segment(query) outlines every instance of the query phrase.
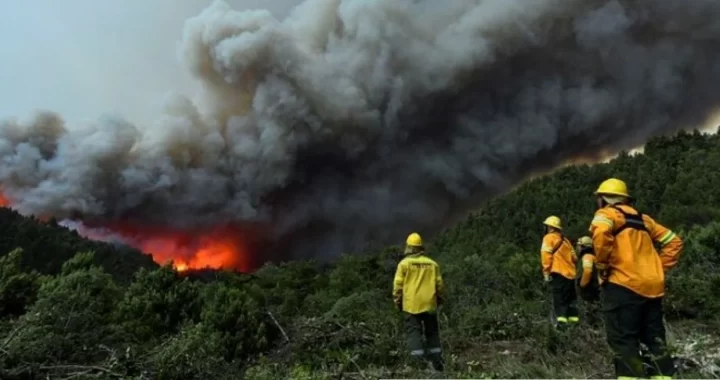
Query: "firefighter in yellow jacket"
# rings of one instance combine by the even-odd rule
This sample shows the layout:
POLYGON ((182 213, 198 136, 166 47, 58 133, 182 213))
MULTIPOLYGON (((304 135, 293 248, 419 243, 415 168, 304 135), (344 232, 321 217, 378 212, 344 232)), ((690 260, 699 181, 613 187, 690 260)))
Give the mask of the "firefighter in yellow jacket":
POLYGON ((577 257, 572 243, 562 235, 562 229, 561 220, 556 216, 550 216, 544 221, 545 229, 545 235, 542 240, 541 253, 541 259, 542 271, 545 281, 551 285, 554 311, 558 325, 565 325, 579 322, 575 286, 576 267, 577 257))
POLYGON ((418 233, 413 233, 408 236, 406 243, 405 256, 398 264, 394 279, 393 292, 394 301, 398 308, 405 313, 405 329, 411 356, 422 362, 425 356, 423 337, 426 340, 428 356, 435 370, 440 371, 444 369, 437 314, 437 306, 443 302, 444 292, 444 285, 439 265, 425 254, 422 239, 418 233))
POLYGON ((614 361, 616 376, 620 378, 634 378, 671 379, 675 372, 673 360, 667 351, 662 303, 665 292, 665 272, 675 266, 683 247, 683 242, 677 235, 648 216, 641 213, 630 205, 631 198, 624 182, 618 179, 612 178, 601 183, 596 192, 598 207, 590 226, 598 270, 603 281, 603 310, 605 315, 606 337, 615 354, 614 361), (640 342, 646 345, 652 358, 646 362, 640 355, 640 342), (656 242, 662 247, 659 255, 654 246, 656 242))

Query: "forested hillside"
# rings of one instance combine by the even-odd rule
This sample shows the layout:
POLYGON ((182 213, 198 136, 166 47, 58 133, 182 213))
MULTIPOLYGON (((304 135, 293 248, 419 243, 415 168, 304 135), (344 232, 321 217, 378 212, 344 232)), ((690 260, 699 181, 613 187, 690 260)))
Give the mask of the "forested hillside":
POLYGON ((5 254, 16 248, 23 248, 22 262, 23 267, 35 269, 44 274, 55 274, 59 272, 63 263, 71 258, 78 252, 95 251, 95 263, 113 275, 114 279, 121 283, 126 283, 132 280, 135 272, 141 267, 150 268, 158 267, 149 254, 145 254, 131 247, 96 241, 87 240, 74 231, 58 225, 56 221, 51 219, 45 223, 33 218, 24 217, 15 211, 8 208, 0 207, 0 256, 5 254))
MULTIPOLYGON (((129 286, 112 278, 113 266, 102 265, 90 254, 82 253, 67 261, 59 271, 31 272, 19 263, 37 261, 17 249, 0 260, 0 379, 27 378, 31 374, 61 379, 97 375, 103 378, 162 379, 318 379, 438 376, 407 369, 401 318, 390 298, 391 283, 403 240, 398 245, 370 255, 347 254, 331 267, 310 262, 267 265, 251 276, 220 272, 214 280, 195 280, 178 275, 170 267, 140 269, 129 286)), ((548 326, 549 303, 540 272, 539 251, 543 219, 552 213, 562 217, 573 240, 586 232, 594 210, 593 191, 602 180, 612 176, 626 180, 639 208, 677 232, 687 242, 678 267, 670 273, 666 306, 669 337, 681 369, 680 378, 720 377, 720 220, 720 137, 695 133, 651 140, 641 156, 622 155, 608 164, 569 167, 531 181, 486 205, 480 212, 432 238, 429 250, 442 266, 448 289, 448 300, 441 310, 440 324, 449 378, 587 378, 612 377, 611 358, 600 326, 584 324, 579 328, 558 334, 548 326)), ((44 237, 43 227, 31 227, 28 221, 2 221, 3 249, 32 246, 22 242, 43 239, 48 253, 56 249, 86 251, 94 247, 63 245, 62 239, 44 237)))

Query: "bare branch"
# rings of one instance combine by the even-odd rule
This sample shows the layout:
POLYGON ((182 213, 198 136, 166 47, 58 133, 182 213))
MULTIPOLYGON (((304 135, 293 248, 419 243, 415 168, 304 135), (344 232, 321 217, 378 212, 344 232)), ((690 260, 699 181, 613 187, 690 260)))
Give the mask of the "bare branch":
POLYGON ((358 357, 357 353, 356 355, 352 357, 348 357, 348 358, 353 365, 355 366, 358 371, 358 372, 363 379, 368 379, 368 378, 364 373, 363 371, 357 363, 356 360, 358 357))
POLYGON ((270 317, 278 328, 282 334, 285 340, 285 342, 289 342, 290 340, 288 336, 285 331, 274 316, 270 311, 266 311, 266 312, 270 317))
POLYGON ((6 347, 19 332, 25 328, 24 325, 20 324, 22 325, 17 326, 7 337, 3 343, 0 347, 1 348, 2 348, 6 347))
MULTIPOLYGON (((72 370, 85 372, 85 374, 95 371, 101 372, 107 375, 118 377, 123 377, 122 375, 115 372, 107 368, 102 367, 98 366, 78 365, 54 365, 52 366, 40 366, 39 369, 52 371, 55 370, 64 371, 68 371, 72 370)), ((77 375, 77 373, 71 373, 71 375, 77 375)))

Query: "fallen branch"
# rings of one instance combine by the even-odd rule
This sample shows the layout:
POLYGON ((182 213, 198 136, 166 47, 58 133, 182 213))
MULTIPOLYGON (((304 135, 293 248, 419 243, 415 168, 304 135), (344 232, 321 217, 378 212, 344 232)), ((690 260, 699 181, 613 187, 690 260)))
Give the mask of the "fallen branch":
POLYGON ((355 355, 354 357, 348 357, 348 358, 353 364, 356 368, 358 371, 358 372, 363 379, 367 379, 367 377, 362 370, 358 364, 357 365, 356 358, 359 356, 355 355))
POLYGON ((2 348, 6 347, 19 332, 25 328, 22 324, 18 326, 9 334, 8 335, 0 348, 2 348))
POLYGON ((270 311, 266 311, 266 312, 271 319, 272 319, 274 323, 278 328, 282 334, 285 340, 285 342, 289 342, 290 340, 288 336, 285 331, 274 316, 270 311))
POLYGON ((349 363, 343 363, 340 369, 339 373, 338 373, 333 376, 337 376, 337 380, 341 380, 343 379, 346 372, 347 366, 348 368, 349 363))
POLYGON ((91 374, 94 371, 91 369, 90 369, 83 371, 74 373, 67 377, 63 378, 63 380, 68 380, 77 378, 91 374))
MULTIPOLYGON (((78 365, 54 365, 52 366, 40 366, 39 369, 43 370, 52 371, 56 370, 63 371, 68 371, 72 370, 77 371, 81 371, 85 374, 95 371, 104 373, 104 374, 116 377, 123 377, 123 375, 117 373, 109 369, 102 367, 98 366, 78 365)), ((76 373, 72 373, 69 375, 79 375, 76 373)))

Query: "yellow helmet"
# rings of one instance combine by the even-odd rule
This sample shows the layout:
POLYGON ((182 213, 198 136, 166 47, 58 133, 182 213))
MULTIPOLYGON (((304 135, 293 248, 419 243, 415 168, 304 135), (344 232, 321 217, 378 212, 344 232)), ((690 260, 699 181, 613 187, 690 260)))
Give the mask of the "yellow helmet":
POLYGON ((624 181, 615 178, 611 178, 602 182, 598 188, 595 192, 595 195, 614 195, 619 196, 630 197, 628 193, 627 187, 624 181))
POLYGON ((584 236, 579 239, 578 240, 578 245, 588 247, 593 245, 592 239, 588 236, 584 236))
POLYGON ((556 228, 562 230, 562 226, 560 218, 556 216, 548 216, 543 223, 544 225, 556 228))
POLYGON ((409 246, 415 247, 419 247, 423 246, 423 242, 421 236, 417 233, 412 233, 407 237, 406 244, 409 246))

